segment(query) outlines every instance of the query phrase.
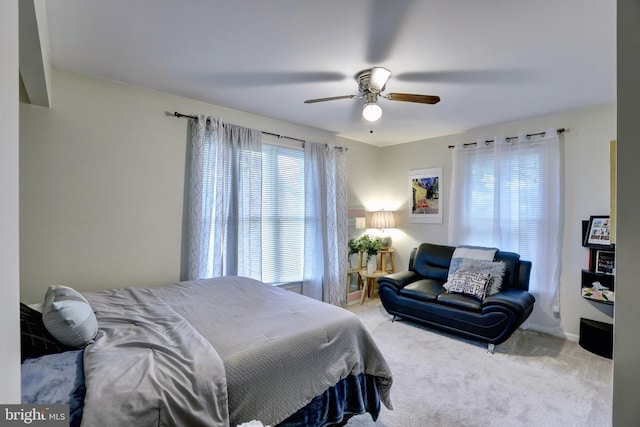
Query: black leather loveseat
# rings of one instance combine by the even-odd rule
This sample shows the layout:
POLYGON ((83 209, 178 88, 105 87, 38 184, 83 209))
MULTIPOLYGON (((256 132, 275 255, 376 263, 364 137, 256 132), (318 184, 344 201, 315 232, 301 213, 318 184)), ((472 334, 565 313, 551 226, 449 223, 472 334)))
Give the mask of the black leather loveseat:
POLYGON ((532 312, 535 300, 532 294, 528 292, 531 262, 520 260, 520 255, 512 252, 496 251, 495 261, 503 261, 506 265, 500 291, 481 300, 465 294, 448 292, 443 286, 446 281, 455 247, 424 243, 412 250, 408 271, 394 273, 378 279, 380 298, 384 307, 389 314, 397 316, 448 332, 459 334, 471 339, 487 342, 492 353, 497 344, 504 342, 528 317, 532 312))

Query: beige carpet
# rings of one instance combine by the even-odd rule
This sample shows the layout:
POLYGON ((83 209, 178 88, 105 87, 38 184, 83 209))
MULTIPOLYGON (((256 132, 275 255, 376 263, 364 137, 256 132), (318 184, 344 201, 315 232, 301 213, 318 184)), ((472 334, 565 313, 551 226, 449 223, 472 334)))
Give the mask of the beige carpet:
POLYGON ((505 426, 590 426, 605 427, 611 425, 612 361, 584 350, 576 343, 545 334, 519 330, 506 342, 496 347, 495 354, 488 353, 484 344, 440 333, 403 320, 392 322, 378 299, 370 299, 363 306, 353 305, 346 307, 359 316, 370 331, 387 360, 394 375, 394 383, 391 393, 394 410, 390 411, 383 407, 378 422, 373 422, 369 414, 352 418, 346 426, 352 427, 505 426))

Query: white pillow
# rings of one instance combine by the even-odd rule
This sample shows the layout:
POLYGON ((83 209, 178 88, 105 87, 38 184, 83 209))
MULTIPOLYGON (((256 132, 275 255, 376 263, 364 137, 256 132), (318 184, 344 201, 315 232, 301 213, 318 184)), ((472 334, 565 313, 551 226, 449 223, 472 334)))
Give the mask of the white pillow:
POLYGON ((77 291, 69 287, 64 286, 52 285, 47 290, 42 308, 43 312, 43 321, 46 328, 57 340, 70 347, 81 348, 94 340, 98 330, 97 320, 93 311, 87 300, 77 291))
POLYGON ((493 261, 498 248, 493 248, 461 245, 456 247, 452 256, 448 273, 447 281, 444 285, 444 289, 448 289, 449 282, 452 280, 454 274, 459 268, 462 263, 465 259, 472 259, 493 261))

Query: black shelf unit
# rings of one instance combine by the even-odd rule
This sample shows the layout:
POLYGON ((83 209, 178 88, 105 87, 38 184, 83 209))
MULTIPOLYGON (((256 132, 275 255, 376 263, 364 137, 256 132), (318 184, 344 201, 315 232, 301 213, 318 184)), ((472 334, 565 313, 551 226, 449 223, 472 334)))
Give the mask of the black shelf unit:
MULTIPOLYGON (((585 243, 590 221, 582 221, 582 245, 589 250, 589 269, 582 269, 581 276, 581 295, 587 300, 603 304, 614 305, 613 301, 606 300, 606 294, 595 292, 591 293, 587 290, 592 287, 596 281, 611 291, 615 291, 615 245, 591 245, 585 243), (589 298, 590 294, 599 294, 600 298, 589 298)), ((585 349, 600 356, 611 359, 613 351, 613 324, 589 319, 581 318, 580 322, 579 345, 585 349)))
POLYGON ((582 220, 582 246, 589 250, 589 268, 581 271, 581 290, 583 298, 596 302, 606 304, 614 304, 614 302, 607 300, 605 296, 601 298, 591 298, 589 293, 585 294, 584 290, 593 287, 594 283, 598 282, 609 290, 615 292, 615 276, 614 272, 615 252, 615 245, 593 245, 584 243, 589 225, 589 220, 582 220))
MULTIPOLYGON (((583 269, 581 277, 581 289, 592 288, 594 283, 597 282, 609 289, 611 291, 615 291, 614 285, 615 285, 614 279, 614 275, 610 274, 597 273, 592 271, 583 269)), ((583 298, 596 302, 611 305, 615 303, 613 301, 598 299, 587 296, 586 297, 583 292, 583 298)), ((604 295, 603 298, 607 298, 604 295)))

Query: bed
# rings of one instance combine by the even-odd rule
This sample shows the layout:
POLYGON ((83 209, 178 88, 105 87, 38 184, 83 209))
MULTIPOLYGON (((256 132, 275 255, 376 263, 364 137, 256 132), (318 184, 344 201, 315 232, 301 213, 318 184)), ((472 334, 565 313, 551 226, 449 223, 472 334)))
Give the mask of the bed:
POLYGON ((82 350, 68 350, 23 361, 23 403, 69 403, 71 425, 94 426, 150 425, 235 426, 255 420, 271 426, 320 426, 344 423, 352 414, 368 413, 377 420, 382 404, 391 409, 390 392, 392 377, 387 363, 370 335, 358 318, 349 311, 246 278, 227 277, 185 282, 154 288, 132 288, 83 293, 97 319, 98 329, 95 339, 82 350))

